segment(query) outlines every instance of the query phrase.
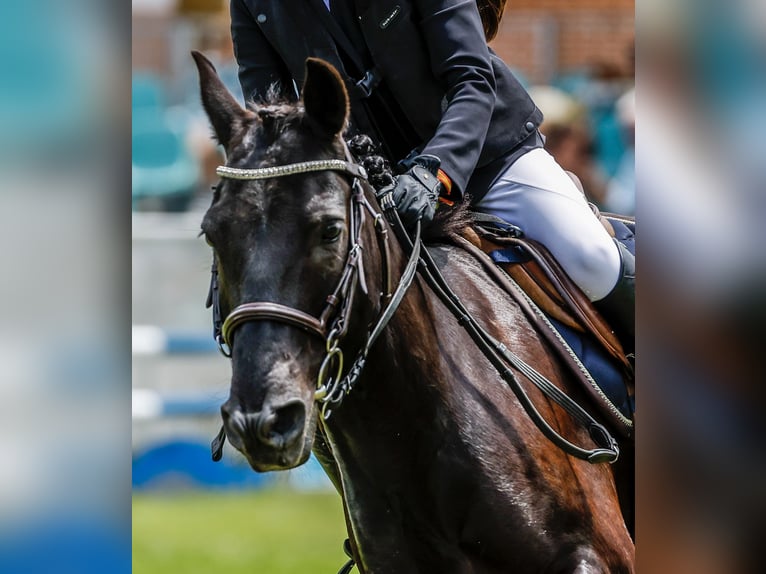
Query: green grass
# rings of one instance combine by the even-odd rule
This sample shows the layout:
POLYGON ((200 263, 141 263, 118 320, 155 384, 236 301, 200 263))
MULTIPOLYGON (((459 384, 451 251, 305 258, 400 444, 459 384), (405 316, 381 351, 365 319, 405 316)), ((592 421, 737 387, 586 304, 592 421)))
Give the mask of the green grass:
POLYGON ((219 574, 259 573, 278 574, 334 573, 347 559, 341 550, 346 534, 340 497, 334 493, 296 493, 281 488, 241 493, 189 492, 173 495, 136 494, 133 498, 133 573, 138 574, 219 574))

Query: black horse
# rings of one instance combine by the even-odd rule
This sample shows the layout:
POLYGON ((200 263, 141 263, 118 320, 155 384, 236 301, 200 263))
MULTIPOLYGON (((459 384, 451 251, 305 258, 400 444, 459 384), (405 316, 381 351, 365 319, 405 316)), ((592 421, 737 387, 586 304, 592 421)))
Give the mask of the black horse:
MULTIPOLYGON (((567 455, 541 434, 497 372, 419 275, 413 277, 413 261, 392 237, 361 169, 349 159, 342 136, 348 117, 348 97, 337 71, 320 60, 309 59, 301 103, 270 102, 243 109, 221 83, 211 63, 196 52, 204 107, 227 156, 227 165, 217 171, 222 178, 201 227, 216 256, 213 302, 223 321, 221 337, 230 347, 232 371, 230 397, 221 408, 226 435, 256 471, 288 469, 306 462, 312 448, 342 496, 354 558, 361 573, 370 573, 634 572, 634 546, 620 510, 612 465, 587 463, 567 455), (353 392, 337 383, 354 370, 353 392), (409 290, 393 288, 413 280, 409 290)), ((489 333, 574 397, 582 397, 516 304, 486 275, 475 257, 454 246, 436 245, 428 249, 445 278, 489 333)), ((590 440, 587 431, 532 386, 527 390, 540 413, 562 434, 584 444, 590 440)))

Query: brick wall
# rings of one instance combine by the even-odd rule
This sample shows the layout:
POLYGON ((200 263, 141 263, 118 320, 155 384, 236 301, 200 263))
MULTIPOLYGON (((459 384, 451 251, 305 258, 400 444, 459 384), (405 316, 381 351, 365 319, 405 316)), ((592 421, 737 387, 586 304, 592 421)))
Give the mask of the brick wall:
MULTIPOLYGON (((521 72, 532 83, 545 83, 561 71, 601 63, 615 66, 625 74, 632 73, 628 56, 634 33, 634 0, 508 0, 497 38, 492 42, 492 46, 507 63, 521 72)), ((169 40, 177 20, 170 14, 160 17, 156 15, 143 16, 133 13, 133 61, 136 68, 149 69, 166 74, 170 73, 172 67, 169 40)), ((191 11, 202 5, 219 7, 220 20, 228 18, 228 3, 221 0, 190 1, 180 3, 191 11)), ((198 20, 208 22, 215 19, 209 14, 198 20)))
POLYGON ((632 14, 634 10, 634 0, 508 0, 506 7, 506 12, 519 9, 528 10, 539 10, 548 12, 557 11, 582 10, 605 9, 609 10, 614 9, 618 9, 628 11, 632 14))
POLYGON ((632 75, 632 66, 630 56, 634 33, 634 0, 508 0, 498 35, 491 45, 505 61, 524 75, 530 83, 545 83, 562 71, 597 65, 611 67, 619 75, 632 75))

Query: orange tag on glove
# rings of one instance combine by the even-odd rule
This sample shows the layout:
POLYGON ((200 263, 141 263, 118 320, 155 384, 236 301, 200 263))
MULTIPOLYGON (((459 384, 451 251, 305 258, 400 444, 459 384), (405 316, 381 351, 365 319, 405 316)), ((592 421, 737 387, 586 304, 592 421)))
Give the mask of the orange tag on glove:
MULTIPOLYGON (((438 169, 437 178, 443 187, 443 195, 450 196, 452 188, 452 182, 449 177, 442 169, 438 169)), ((444 197, 440 196, 439 199, 440 202, 450 206, 454 205, 454 201, 447 199, 444 197)))

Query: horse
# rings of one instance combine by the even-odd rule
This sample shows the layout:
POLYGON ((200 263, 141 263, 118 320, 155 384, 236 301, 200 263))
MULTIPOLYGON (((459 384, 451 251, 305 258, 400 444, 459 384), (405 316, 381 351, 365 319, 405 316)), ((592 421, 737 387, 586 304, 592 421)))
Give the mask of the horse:
MULTIPOLYGON (((581 461, 563 452, 544 436, 521 407, 518 398, 417 271, 419 258, 396 241, 361 167, 349 156, 343 137, 349 115, 349 98, 337 70, 322 60, 308 58, 301 98, 296 102, 269 100, 242 107, 222 84, 211 62, 195 51, 203 106, 228 159, 200 227, 215 256, 210 298, 219 339, 232 365, 230 394, 221 408, 224 435, 258 473, 293 468, 306 462, 312 450, 341 495, 353 559, 361 573, 634 573, 634 545, 620 508, 613 466, 581 461), (337 391, 352 370, 354 384, 337 391)), ((449 243, 433 243, 426 249, 469 312, 497 339, 574 397, 582 397, 568 373, 553 357, 520 309, 486 273, 473 255, 449 243)), ((533 386, 526 389, 537 410, 561 433, 585 444, 589 434, 533 386)))

